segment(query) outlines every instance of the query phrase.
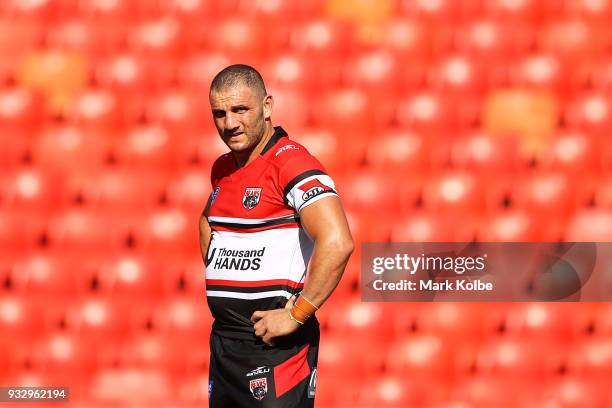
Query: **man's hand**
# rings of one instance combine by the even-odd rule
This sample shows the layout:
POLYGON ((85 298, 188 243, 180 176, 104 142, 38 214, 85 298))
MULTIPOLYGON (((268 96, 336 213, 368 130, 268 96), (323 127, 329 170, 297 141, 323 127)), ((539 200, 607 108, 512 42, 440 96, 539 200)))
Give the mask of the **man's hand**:
POLYGON ((251 321, 254 323, 255 335, 262 338, 263 342, 270 346, 274 345, 272 339, 275 337, 284 336, 292 333, 298 329, 300 325, 289 317, 289 311, 292 308, 295 301, 293 297, 288 300, 288 301, 284 308, 266 311, 255 311, 251 317, 251 321))

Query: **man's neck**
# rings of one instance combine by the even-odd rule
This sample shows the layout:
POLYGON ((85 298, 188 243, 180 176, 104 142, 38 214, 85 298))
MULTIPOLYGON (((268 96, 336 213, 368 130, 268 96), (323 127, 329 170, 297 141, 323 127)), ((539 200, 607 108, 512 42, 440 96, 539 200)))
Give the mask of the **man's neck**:
POLYGON ((275 131, 274 127, 270 124, 267 124, 264 133, 264 135, 254 149, 249 152, 245 152, 244 154, 237 153, 239 154, 234 153, 234 157, 236 162, 239 167, 243 167, 247 165, 256 159, 261 153, 271 138, 275 131))

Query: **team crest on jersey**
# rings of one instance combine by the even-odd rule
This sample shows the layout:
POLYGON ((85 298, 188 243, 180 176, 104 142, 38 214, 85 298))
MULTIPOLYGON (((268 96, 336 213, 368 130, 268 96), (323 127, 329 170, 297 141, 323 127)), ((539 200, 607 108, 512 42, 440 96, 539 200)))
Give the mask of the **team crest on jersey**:
POLYGON ((304 191, 302 199, 305 202, 323 193, 332 191, 334 190, 322 183, 316 178, 315 178, 303 184, 299 188, 299 190, 304 191))
POLYGON ((243 206, 246 210, 251 210, 259 203, 262 190, 262 188, 246 188, 244 195, 242 200, 243 206))
POLYGON ((268 390, 267 383, 267 378, 263 377, 258 379, 250 380, 249 384, 250 390, 254 398, 258 400, 262 400, 266 395, 268 390))

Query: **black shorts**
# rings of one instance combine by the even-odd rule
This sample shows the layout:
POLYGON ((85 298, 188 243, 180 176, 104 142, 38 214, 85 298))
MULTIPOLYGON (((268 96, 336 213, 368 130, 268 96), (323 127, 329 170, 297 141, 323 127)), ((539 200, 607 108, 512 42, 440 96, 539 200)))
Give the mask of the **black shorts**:
POLYGON ((313 407, 316 382, 316 368, 318 355, 319 331, 317 326, 315 330, 310 330, 297 336, 276 339, 274 348, 259 342, 222 337, 212 332, 210 341, 209 406, 214 408, 231 407, 302 408, 313 407))

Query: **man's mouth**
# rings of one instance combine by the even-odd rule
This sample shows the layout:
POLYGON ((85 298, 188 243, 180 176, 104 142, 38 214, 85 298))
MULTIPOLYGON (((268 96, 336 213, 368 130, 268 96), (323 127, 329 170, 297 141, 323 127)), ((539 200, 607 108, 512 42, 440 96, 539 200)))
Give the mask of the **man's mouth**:
POLYGON ((238 136, 244 133, 242 132, 238 132, 230 134, 229 133, 228 138, 232 139, 230 138, 238 136))

